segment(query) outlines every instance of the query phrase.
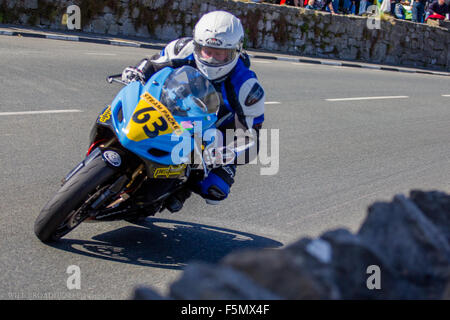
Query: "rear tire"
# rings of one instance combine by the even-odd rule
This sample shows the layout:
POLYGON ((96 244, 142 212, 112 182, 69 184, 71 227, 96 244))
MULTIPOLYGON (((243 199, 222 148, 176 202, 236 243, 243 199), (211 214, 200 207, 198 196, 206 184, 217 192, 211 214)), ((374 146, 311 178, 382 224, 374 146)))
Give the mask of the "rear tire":
POLYGON ((84 204, 88 198, 94 194, 98 188, 110 180, 115 175, 116 171, 107 165, 100 155, 88 163, 66 182, 54 196, 45 206, 40 213, 34 224, 34 231, 37 237, 44 243, 55 241, 75 228, 79 223, 66 232, 60 235, 56 234, 58 230, 72 213, 84 204))

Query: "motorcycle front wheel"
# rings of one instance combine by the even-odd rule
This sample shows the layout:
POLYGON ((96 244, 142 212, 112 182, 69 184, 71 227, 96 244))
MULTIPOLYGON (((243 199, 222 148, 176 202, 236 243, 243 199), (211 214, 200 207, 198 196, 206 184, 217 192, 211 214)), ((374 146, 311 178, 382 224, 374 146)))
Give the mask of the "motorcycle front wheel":
POLYGON ((37 218, 34 225, 34 231, 36 235, 42 242, 46 243, 56 241, 79 225, 82 221, 88 217, 85 212, 83 207, 92 199, 97 197, 105 188, 109 186, 108 184, 116 174, 115 170, 107 165, 100 155, 88 163, 71 177, 59 190, 49 202, 44 207, 37 218))

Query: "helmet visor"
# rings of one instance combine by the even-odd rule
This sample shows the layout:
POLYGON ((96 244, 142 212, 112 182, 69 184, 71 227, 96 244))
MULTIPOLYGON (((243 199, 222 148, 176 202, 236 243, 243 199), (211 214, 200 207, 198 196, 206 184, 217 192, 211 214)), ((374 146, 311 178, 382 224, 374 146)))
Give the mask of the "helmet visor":
POLYGON ((223 66, 227 64, 232 62, 235 58, 237 54, 237 50, 235 49, 217 48, 205 46, 195 43, 194 47, 195 53, 198 59, 203 63, 208 66, 215 67, 223 66))

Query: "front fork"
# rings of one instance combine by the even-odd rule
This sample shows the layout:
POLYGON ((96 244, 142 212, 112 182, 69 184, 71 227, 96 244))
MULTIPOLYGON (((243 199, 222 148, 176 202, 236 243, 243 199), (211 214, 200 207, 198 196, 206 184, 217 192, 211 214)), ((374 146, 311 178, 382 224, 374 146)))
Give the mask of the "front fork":
POLYGON ((117 141, 116 137, 109 140, 103 139, 93 142, 88 150, 88 151, 84 160, 83 160, 73 169, 61 180, 61 186, 63 185, 72 177, 82 168, 95 158, 102 155, 102 149, 107 148, 116 142, 117 141))

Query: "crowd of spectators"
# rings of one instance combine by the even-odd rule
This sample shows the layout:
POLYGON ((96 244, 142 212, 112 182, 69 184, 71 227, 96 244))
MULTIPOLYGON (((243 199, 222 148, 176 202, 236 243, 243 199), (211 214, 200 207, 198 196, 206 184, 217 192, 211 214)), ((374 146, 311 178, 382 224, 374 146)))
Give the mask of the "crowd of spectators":
POLYGON ((409 20, 421 23, 425 22, 429 19, 450 20, 450 0, 281 0, 278 4, 302 7, 312 10, 318 10, 330 12, 334 14, 343 14, 366 15, 371 14, 367 11, 370 6, 375 5, 382 9, 381 11, 385 11, 389 6, 383 6, 383 1, 390 1, 390 9, 386 12, 399 19, 409 20))

